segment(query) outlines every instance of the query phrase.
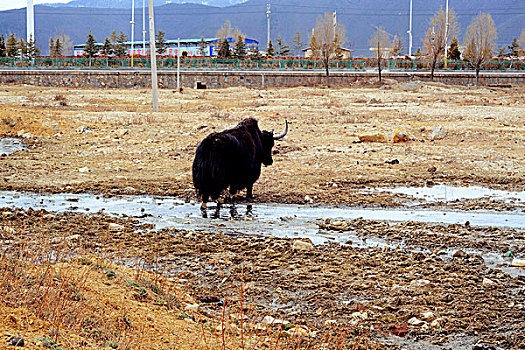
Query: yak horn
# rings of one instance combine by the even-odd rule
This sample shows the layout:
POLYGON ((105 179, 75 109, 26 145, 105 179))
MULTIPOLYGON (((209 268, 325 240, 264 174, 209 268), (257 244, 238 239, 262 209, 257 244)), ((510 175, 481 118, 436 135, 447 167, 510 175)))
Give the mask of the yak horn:
POLYGON ((285 131, 281 134, 273 137, 274 140, 278 140, 282 138, 287 134, 288 130, 288 122, 289 121, 285 120, 286 125, 285 127, 285 131))

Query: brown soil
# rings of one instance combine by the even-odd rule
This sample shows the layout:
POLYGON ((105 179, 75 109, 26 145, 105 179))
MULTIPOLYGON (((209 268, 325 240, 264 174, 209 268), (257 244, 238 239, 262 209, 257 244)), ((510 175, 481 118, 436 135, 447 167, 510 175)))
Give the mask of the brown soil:
POLYGON ((462 185, 478 184, 517 190, 525 189, 525 120, 524 87, 510 89, 453 87, 436 84, 425 84, 416 91, 403 91, 398 84, 388 89, 366 88, 291 88, 259 91, 237 88, 218 90, 184 90, 183 94, 161 89, 159 113, 150 113, 150 93, 145 90, 80 90, 9 86, 1 90, 0 136, 30 133, 36 136, 27 141, 34 144, 28 151, 2 158, 0 173, 0 189, 66 192, 144 193, 194 198, 191 180, 191 164, 196 146, 208 134, 234 125, 245 117, 256 117, 262 129, 281 131, 287 118, 291 123, 290 134, 274 148, 274 166, 265 168, 253 191, 259 202, 303 203, 307 195, 316 203, 363 205, 395 205, 392 197, 380 195, 369 196, 356 193, 355 188, 380 186, 423 185, 428 182, 462 185), (386 143, 356 143, 358 135, 368 131, 377 131, 386 135, 386 143), (392 143, 393 134, 396 129, 405 130, 415 141, 392 143), (430 141, 427 136, 440 124, 446 132, 445 139, 430 141), (398 159, 399 164, 385 163, 398 159))
MULTIPOLYGON (((101 215, 61 214, 0 208, 0 233, 2 238, 0 332, 5 341, 14 336, 23 337, 28 348, 65 348, 220 349, 225 344, 232 349, 361 348, 490 349, 492 345, 507 349, 525 349, 525 279, 486 266, 482 257, 468 250, 524 255, 525 239, 521 231, 453 225, 400 224, 358 220, 342 223, 318 222, 324 233, 353 231, 363 238, 383 238, 400 248, 358 248, 334 243, 314 247, 291 239, 253 237, 249 231, 233 236, 217 232, 167 230, 156 232, 132 219, 118 219, 101 215), (291 323, 266 325, 262 317, 269 316, 291 323), (453 257, 442 253, 452 249, 453 257)), ((258 202, 307 203, 334 205, 401 206, 406 197, 356 191, 368 187, 441 183, 466 186, 473 184, 519 191, 525 190, 525 88, 477 88, 424 84, 415 91, 403 91, 401 83, 378 89, 374 87, 335 88, 305 87, 265 90, 246 89, 161 91, 160 113, 151 113, 149 90, 80 90, 7 85, 0 89, 0 137, 23 137, 29 149, 0 157, 0 190, 172 195, 196 201, 191 182, 191 164, 196 146, 208 133, 232 126, 247 116, 257 118, 262 129, 282 131, 285 118, 291 122, 289 135, 274 147, 274 166, 265 168, 253 191, 258 202), (358 142, 359 135, 372 130, 385 134, 386 142, 358 142), (392 141, 395 129, 405 130, 412 140, 396 144, 392 141), (444 139, 429 140, 428 135, 440 124, 446 132, 444 139), (399 164, 385 163, 397 159, 399 164)), ((478 200, 450 205, 462 209, 523 210, 523 203, 478 200)))

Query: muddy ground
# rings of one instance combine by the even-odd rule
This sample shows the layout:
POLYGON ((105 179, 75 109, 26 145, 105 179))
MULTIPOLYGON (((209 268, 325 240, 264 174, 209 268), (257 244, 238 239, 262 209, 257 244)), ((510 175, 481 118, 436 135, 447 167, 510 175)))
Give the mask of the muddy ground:
MULTIPOLYGON (((443 184, 459 186, 479 185, 513 191, 525 190, 525 87, 501 88, 458 87, 427 83, 409 87, 391 82, 386 87, 356 86, 345 88, 303 87, 263 90, 244 89, 160 91, 160 113, 150 113, 150 93, 146 90, 82 90, 3 85, 0 90, 0 137, 22 137, 29 149, 0 157, 0 190, 54 192, 173 195, 189 201, 197 200, 191 184, 191 164, 196 146, 208 133, 232 126, 247 116, 258 118, 261 128, 281 132, 285 119, 290 121, 290 133, 274 147, 274 164, 264 169, 254 188, 256 202, 364 206, 402 206, 410 200, 406 196, 360 191, 367 188, 443 184), (384 133, 385 142, 359 142, 359 135, 371 131, 384 133), (397 129, 404 130, 411 140, 395 144, 392 137, 397 129), (432 138, 433 129, 440 126, 446 134, 432 138)), ((320 233, 338 235, 351 231, 364 239, 377 237, 388 240, 389 246, 364 248, 332 243, 314 246, 303 240, 253 236, 244 231, 234 235, 222 233, 220 223, 214 232, 168 229, 157 232, 130 219, 114 219, 101 214, 57 214, 4 208, 0 223, 5 248, 10 252, 36 231, 48 234, 51 249, 59 246, 79 256, 88 253, 137 269, 137 261, 145 261, 146 268, 170 278, 190 296, 173 305, 174 315, 186 314, 196 319, 220 319, 225 303, 237 307, 240 297, 233 292, 243 286, 246 317, 256 329, 265 315, 289 322, 285 328, 301 333, 304 341, 282 340, 282 348, 341 348, 473 349, 525 349, 525 279, 507 270, 485 264, 483 253, 524 257, 524 231, 463 225, 433 225, 409 222, 395 225, 376 221, 356 220, 336 223, 319 219, 320 233), (183 305, 194 303, 200 304, 200 314, 194 314, 183 305), (112 222, 120 225, 116 231, 109 229, 112 222)), ((451 203, 422 204, 463 210, 476 209, 523 212, 523 202, 478 199, 451 203)), ((175 333, 198 337, 187 324, 175 333)), ((257 343, 250 348, 276 348, 274 341, 257 343)), ((160 341, 148 348, 167 348, 171 338, 160 341)), ((0 329, 5 336, 14 334, 5 322, 0 329)), ((89 344, 101 344, 87 333, 82 335, 89 344)), ((130 286, 114 285, 113 293, 124 290, 130 286)), ((163 334, 158 326, 152 340, 163 334)))

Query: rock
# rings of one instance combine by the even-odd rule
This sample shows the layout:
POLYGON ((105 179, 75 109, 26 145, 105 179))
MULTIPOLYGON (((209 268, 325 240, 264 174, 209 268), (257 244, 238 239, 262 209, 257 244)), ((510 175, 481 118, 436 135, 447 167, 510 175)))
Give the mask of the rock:
POLYGON ((410 140, 408 133, 406 131, 399 129, 398 129, 394 131, 393 140, 394 143, 406 142, 410 140))
POLYGON ((125 227, 119 224, 113 223, 109 223, 109 230, 112 232, 116 232, 123 231, 125 227))
POLYGON ((495 285, 496 283, 493 281, 487 278, 484 278, 482 284, 484 287, 491 286, 495 285))
POLYGON ((411 81, 400 86, 401 90, 406 91, 413 91, 418 90, 420 86, 420 82, 418 81, 411 81))
POLYGON ((185 310, 192 311, 197 311, 200 307, 200 305, 198 304, 186 304, 185 306, 185 310))
POLYGON ((313 203, 313 199, 308 195, 307 194, 304 198, 305 202, 308 203, 313 203))
POLYGON ((15 346, 24 347, 25 344, 24 339, 23 339, 19 337, 14 337, 14 336, 8 339, 7 345, 11 346, 15 346))
POLYGON ((417 319, 419 318, 413 317, 408 320, 408 324, 415 326, 420 326, 426 323, 427 322, 417 319))
POLYGON ((269 316, 265 316, 262 321, 263 324, 273 325, 277 324, 281 324, 285 325, 290 324, 290 322, 285 320, 277 319, 273 317, 268 315, 269 316))
POLYGON ((300 336, 305 337, 310 335, 310 333, 308 329, 301 327, 297 326, 299 327, 293 327, 285 332, 291 336, 300 336))
POLYGON ((432 321, 430 325, 431 325, 431 327, 435 328, 439 328, 441 324, 441 322, 440 324, 441 319, 436 319, 432 321))
POLYGON ((78 171, 81 173, 85 173, 90 172, 90 169, 87 167, 81 167, 83 168, 79 168, 78 171))
POLYGON ((358 135, 359 140, 362 142, 382 142, 382 143, 386 142, 386 138, 385 137, 382 133, 376 132, 369 132, 365 133, 358 135))
POLYGON ((525 267, 525 259, 520 259, 514 258, 511 263, 511 266, 516 267, 525 267))
POLYGON ((432 133, 427 136, 428 139, 431 140, 439 140, 443 139, 446 135, 446 131, 445 131, 443 126, 441 124, 433 129, 432 133))
POLYGON ((314 246, 311 242, 307 242, 300 240, 295 240, 292 246, 292 250, 297 251, 310 251, 314 250, 314 246))
POLYGON ((468 258, 469 255, 465 252, 461 250, 459 250, 457 251, 453 254, 454 259, 455 258, 468 258))
POLYGON ((16 135, 19 137, 23 137, 21 136, 26 132, 24 131, 26 130, 22 129, 18 131, 16 135))
POLYGON ((429 280, 421 279, 419 280, 414 280, 410 282, 410 286, 413 287, 423 287, 429 285, 431 282, 429 280))
POLYGON ((363 320, 367 320, 368 318, 368 313, 366 312, 355 312, 351 314, 352 318, 363 320))
POLYGON ((78 242, 80 240, 81 236, 82 235, 76 234, 74 235, 73 235, 66 237, 66 240, 69 242, 78 242))
POLYGON ((429 311, 427 312, 426 312, 421 315, 423 319, 424 320, 428 321, 429 320, 436 318, 435 317, 434 313, 430 311, 429 311))

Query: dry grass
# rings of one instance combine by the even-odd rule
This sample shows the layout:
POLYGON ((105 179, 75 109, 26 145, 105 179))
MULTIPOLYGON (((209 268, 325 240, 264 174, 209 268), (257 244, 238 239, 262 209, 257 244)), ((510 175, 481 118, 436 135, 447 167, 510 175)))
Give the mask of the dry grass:
POLYGON ((82 223, 89 218, 75 217, 70 223, 65 216, 30 211, 26 212, 3 210, 0 222, 0 231, 5 243, 0 256, 0 317, 0 332, 6 339, 15 336, 24 338, 27 348, 76 349, 98 349, 104 347, 123 349, 325 349, 361 349, 367 337, 354 325, 329 324, 314 328, 304 325, 283 324, 279 321, 263 321, 271 312, 259 309, 252 301, 258 297, 257 292, 250 283, 245 283, 243 266, 230 263, 231 271, 217 270, 217 275, 226 277, 232 272, 224 288, 225 293, 217 298, 222 302, 202 309, 196 306, 199 302, 191 296, 193 292, 189 286, 199 284, 198 279, 189 283, 171 277, 166 264, 161 263, 163 257, 155 242, 146 245, 144 251, 127 250, 122 246, 115 250, 113 235, 133 235, 132 231, 115 233, 107 229, 107 217, 99 224, 82 223), (123 259, 124 254, 131 268, 113 262, 123 259), (22 225, 14 227, 17 217, 22 218, 22 225))

